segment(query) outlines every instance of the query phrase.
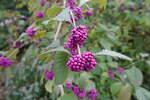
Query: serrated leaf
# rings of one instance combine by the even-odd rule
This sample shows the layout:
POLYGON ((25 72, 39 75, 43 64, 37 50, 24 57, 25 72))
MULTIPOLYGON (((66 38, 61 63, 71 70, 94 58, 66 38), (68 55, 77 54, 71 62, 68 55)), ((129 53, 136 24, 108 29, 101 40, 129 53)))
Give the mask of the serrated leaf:
POLYGON ((112 95, 117 95, 122 85, 120 82, 115 82, 117 83, 113 83, 110 88, 112 95))
POLYGON ((52 93, 52 88, 53 82, 49 80, 50 81, 47 81, 46 85, 45 83, 45 88, 47 92, 52 93))
POLYGON ((63 53, 57 53, 55 60, 55 64, 57 65, 54 66, 55 78, 55 84, 60 85, 58 84, 63 84, 67 78, 69 70, 68 69, 66 65, 68 58, 68 54, 61 52, 63 53))
POLYGON ((46 12, 46 16, 50 17, 54 17, 58 14, 63 10, 63 8, 56 6, 55 7, 49 8, 48 9, 46 12))
POLYGON ((125 59, 131 61, 132 61, 132 59, 120 53, 114 51, 106 50, 102 50, 102 51, 95 54, 97 56, 105 55, 109 56, 116 57, 123 59, 125 59))
POLYGON ((150 100, 150 92, 145 89, 141 87, 139 87, 138 89, 137 87, 135 94, 138 100, 150 100))
POLYGON ((64 10, 54 18, 54 20, 63 21, 67 21, 71 22, 70 15, 69 11, 70 13, 69 9, 70 10, 69 8, 64 8, 66 9, 62 9, 64 10))
POLYGON ((78 99, 74 94, 70 93, 71 94, 66 94, 57 100, 78 100, 78 99))
POLYGON ((143 76, 141 71, 137 68, 135 67, 131 67, 133 68, 129 69, 126 71, 128 78, 132 85, 134 85, 136 87, 141 85, 143 80, 143 76))
POLYGON ((128 86, 127 84, 126 86, 122 87, 119 92, 118 95, 117 100, 130 100, 131 98, 131 91, 129 87, 128 86))

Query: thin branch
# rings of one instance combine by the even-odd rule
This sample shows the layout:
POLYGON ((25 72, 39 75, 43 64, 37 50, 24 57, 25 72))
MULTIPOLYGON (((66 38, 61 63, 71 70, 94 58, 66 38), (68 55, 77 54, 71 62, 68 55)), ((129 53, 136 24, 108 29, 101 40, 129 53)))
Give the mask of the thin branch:
POLYGON ((70 10, 71 18, 72 18, 74 27, 76 27, 76 25, 73 12, 70 10))
POLYGON ((79 56, 81 56, 81 51, 79 45, 77 43, 77 48, 79 56))
POLYGON ((58 35, 60 31, 62 24, 62 22, 59 22, 58 27, 56 33, 54 37, 54 41, 56 41, 58 37, 58 35))

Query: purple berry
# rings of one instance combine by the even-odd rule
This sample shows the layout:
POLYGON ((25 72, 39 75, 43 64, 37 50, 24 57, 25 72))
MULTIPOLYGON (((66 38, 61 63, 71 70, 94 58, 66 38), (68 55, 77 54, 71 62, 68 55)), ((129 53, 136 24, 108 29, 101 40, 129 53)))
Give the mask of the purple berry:
POLYGON ((115 74, 112 72, 112 69, 110 69, 109 68, 108 73, 109 78, 114 79, 115 78, 115 74))
POLYGON ((33 37, 31 36, 35 36, 37 30, 34 28, 36 27, 30 26, 26 29, 26 33, 27 35, 33 37))
POLYGON ((119 10, 120 12, 124 12, 126 9, 124 7, 120 7, 119 10))
POLYGON ((45 79, 48 80, 53 80, 54 76, 54 73, 52 72, 48 72, 50 71, 46 70, 45 75, 45 79))
POLYGON ((40 11, 37 11, 35 14, 36 17, 40 19, 44 17, 44 13, 40 11))
POLYGON ((77 94, 78 98, 82 99, 87 96, 86 95, 87 91, 84 89, 82 90, 80 90, 77 94))
POLYGON ((89 96, 90 100, 95 100, 97 97, 97 91, 95 89, 91 89, 93 90, 90 90, 90 92, 89 96))
POLYGON ((6 57, 0 57, 0 66, 4 67, 8 67, 12 65, 13 63, 14 62, 10 59, 6 57))
POLYGON ((93 12, 89 10, 86 12, 87 17, 88 16, 92 16, 93 14, 93 12))
POLYGON ((45 0, 41 0, 39 3, 40 6, 44 6, 45 5, 47 1, 45 0))
POLYGON ((118 67, 117 70, 119 74, 123 74, 125 72, 124 68, 120 67, 118 67))
POLYGON ((79 92, 80 91, 79 86, 75 85, 72 87, 72 92, 77 95, 79 92))
POLYGON ((20 41, 15 41, 13 45, 14 48, 20 48, 23 43, 20 41))
POLYGON ((71 82, 66 82, 65 85, 66 86, 64 87, 71 88, 72 84, 71 82))

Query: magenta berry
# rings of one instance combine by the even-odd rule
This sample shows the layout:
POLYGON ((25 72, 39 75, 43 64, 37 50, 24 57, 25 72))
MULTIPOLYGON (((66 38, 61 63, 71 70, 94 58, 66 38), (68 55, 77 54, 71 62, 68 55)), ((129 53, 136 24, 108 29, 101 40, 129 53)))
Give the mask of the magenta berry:
POLYGON ((45 75, 45 79, 48 80, 53 80, 54 76, 54 73, 52 72, 50 72, 46 70, 45 75))
POLYGON ((111 68, 110 70, 109 68, 108 73, 109 78, 114 79, 115 78, 115 74, 113 72, 111 68))
POLYGON ((80 90, 77 94, 78 98, 82 99, 87 96, 86 95, 87 91, 84 89, 82 90, 80 90))
POLYGON ((72 92, 77 95, 78 94, 80 90, 78 85, 74 85, 72 88, 72 92))
POLYGON ((15 41, 13 45, 14 48, 20 48, 23 43, 20 41, 15 41))
POLYGON ((118 67, 117 70, 119 74, 123 74, 125 72, 124 68, 120 67, 118 67))
POLYGON ((72 87, 72 83, 70 82, 66 82, 65 85, 65 87, 70 88, 72 87))
POLYGON ((6 57, 0 57, 0 66, 4 67, 8 67, 12 65, 13 63, 14 62, 10 59, 6 57))
POLYGON ((47 1, 45 0, 40 0, 39 4, 40 6, 44 6, 45 5, 47 1))
POLYGON ((97 97, 97 91, 95 89, 91 89, 93 90, 90 90, 90 92, 89 96, 90 100, 95 100, 97 97))
POLYGON ((30 26, 26 29, 26 33, 28 36, 32 36, 31 37, 35 35, 37 30, 34 28, 36 27, 30 26))
POLYGON ((35 14, 36 17, 40 19, 44 17, 44 13, 40 11, 37 11, 35 14))
POLYGON ((93 14, 93 12, 89 10, 86 12, 87 17, 88 16, 92 16, 93 14))

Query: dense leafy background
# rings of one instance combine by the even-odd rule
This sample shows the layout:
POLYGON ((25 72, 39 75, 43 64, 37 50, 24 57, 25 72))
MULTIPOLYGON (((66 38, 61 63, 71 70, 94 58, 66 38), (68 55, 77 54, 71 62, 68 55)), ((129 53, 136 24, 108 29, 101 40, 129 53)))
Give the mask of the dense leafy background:
MULTIPOLYGON (((7 56, 13 52, 13 54, 10 58, 14 59, 16 64, 12 67, 8 68, 0 68, 0 100, 69 100, 77 100, 65 87, 65 96, 60 97, 59 88, 57 88, 57 84, 64 84, 68 76, 69 77, 73 77, 75 82, 79 84, 82 88, 91 89, 96 88, 99 92, 97 100, 150 100, 150 78, 149 80, 150 74, 150 4, 149 0, 109 0, 107 2, 104 0, 92 0, 87 3, 89 7, 94 11, 94 15, 90 17, 85 16, 82 20, 78 21, 77 24, 84 24, 92 29, 88 33, 88 38, 85 43, 85 47, 81 50, 88 50, 94 52, 98 52, 105 49, 116 51, 127 55, 133 59, 133 62, 118 59, 107 56, 97 56, 96 58, 98 63, 97 68, 92 71, 88 73, 80 72, 80 76, 76 73, 70 72, 65 65, 68 58, 68 53, 59 47, 63 45, 68 36, 67 34, 71 30, 71 26, 64 22, 62 28, 60 32, 58 41, 53 42, 54 35, 56 31, 58 24, 58 20, 68 19, 67 16, 60 17, 58 14, 61 14, 62 8, 61 9, 55 1, 51 3, 52 8, 41 8, 39 5, 39 0, 0 0, 0 53, 5 52, 7 56), (40 26, 40 30, 38 36, 34 37, 32 42, 26 38, 28 37, 23 37, 22 39, 25 43, 22 48, 14 52, 12 48, 13 41, 15 41, 25 30, 27 26, 31 25, 34 18, 36 22, 36 26, 40 26), (114 79, 109 78, 107 74, 109 68, 115 69, 118 65, 126 69, 126 73, 123 75, 119 75, 114 79), (45 81, 43 70, 45 69, 49 69, 55 72, 55 79, 50 82, 45 81), (34 17, 34 12, 37 10, 41 10, 45 11, 45 16, 43 20, 39 20, 34 17), (48 20, 54 17, 57 15, 56 20, 48 20), (40 37, 45 38, 42 40, 35 40, 40 37), (125 11, 120 11, 119 8, 125 8, 125 11), (44 52, 44 48, 48 49, 48 52, 44 52), (135 10, 131 12, 130 8, 134 8, 135 10), (64 51, 57 53, 52 51, 64 51), (119 3, 122 1, 122 4, 119 3)), ((82 7, 86 9, 86 4, 82 7)))

